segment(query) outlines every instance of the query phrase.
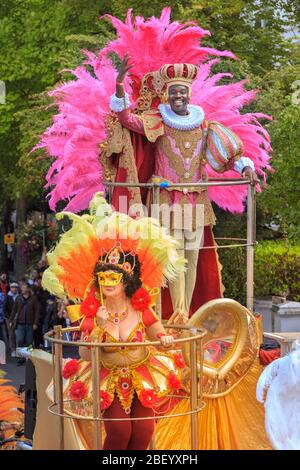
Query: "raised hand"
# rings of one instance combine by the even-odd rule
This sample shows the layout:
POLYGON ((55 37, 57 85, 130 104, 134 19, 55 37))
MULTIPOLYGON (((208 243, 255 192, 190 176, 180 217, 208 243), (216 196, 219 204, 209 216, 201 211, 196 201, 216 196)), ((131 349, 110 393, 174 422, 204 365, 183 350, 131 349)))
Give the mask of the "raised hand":
POLYGON ((129 58, 129 57, 128 53, 126 53, 123 60, 121 62, 119 67, 118 68, 117 82, 121 83, 123 82, 125 77, 128 72, 133 66, 128 64, 129 58))
POLYGON ((243 178, 248 179, 249 179, 251 184, 254 185, 260 182, 257 175, 255 171, 254 171, 248 166, 244 168, 242 174, 243 178))

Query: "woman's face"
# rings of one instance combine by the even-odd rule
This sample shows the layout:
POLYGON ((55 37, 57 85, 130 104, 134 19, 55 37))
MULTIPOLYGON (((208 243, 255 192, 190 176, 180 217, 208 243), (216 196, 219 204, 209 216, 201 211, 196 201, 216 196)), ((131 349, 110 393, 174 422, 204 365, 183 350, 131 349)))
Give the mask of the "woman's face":
POLYGON ((117 298, 122 296, 123 298, 125 292, 124 285, 122 281, 120 281, 120 283, 114 286, 101 286, 102 290, 104 296, 108 298, 113 298, 111 297, 117 298))

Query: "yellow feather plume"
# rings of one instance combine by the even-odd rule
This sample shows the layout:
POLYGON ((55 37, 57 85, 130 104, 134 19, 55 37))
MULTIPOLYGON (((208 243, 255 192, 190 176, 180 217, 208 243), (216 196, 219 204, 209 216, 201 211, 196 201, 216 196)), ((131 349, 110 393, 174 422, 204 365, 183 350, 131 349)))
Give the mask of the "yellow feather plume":
POLYGON ((91 280, 94 267, 100 256, 112 248, 118 240, 125 251, 133 250, 138 257, 141 264, 141 279, 145 287, 153 288, 163 286, 166 280, 173 280, 177 274, 185 269, 185 259, 178 255, 176 240, 168 234, 165 228, 161 227, 157 219, 149 218, 133 219, 125 214, 114 212, 104 199, 101 193, 96 193, 90 204, 90 215, 79 216, 68 212, 57 214, 58 219, 68 217, 73 223, 71 228, 66 232, 62 234, 55 248, 47 254, 49 267, 44 273, 42 281, 43 287, 53 294, 60 298, 67 297, 76 303, 82 301, 87 287, 91 280))

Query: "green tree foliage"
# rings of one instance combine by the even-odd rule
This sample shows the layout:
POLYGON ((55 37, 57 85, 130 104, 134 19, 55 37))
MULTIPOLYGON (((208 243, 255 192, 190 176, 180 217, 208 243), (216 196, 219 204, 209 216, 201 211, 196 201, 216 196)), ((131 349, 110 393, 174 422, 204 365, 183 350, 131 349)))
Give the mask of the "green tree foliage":
MULTIPOLYGON (((53 111, 46 108, 47 100, 45 90, 52 88, 61 78, 60 71, 64 68, 77 66, 83 59, 80 49, 85 47, 93 50, 102 47, 106 40, 99 40, 99 35, 105 38, 105 27, 99 24, 98 18, 101 13, 100 6, 93 1, 79 1, 15 0, 0 3, 0 43, 1 47, 0 64, 0 79, 6 84, 6 103, 1 105, 0 122, 0 191, 14 198, 24 193, 33 196, 40 194, 43 183, 42 174, 47 166, 46 162, 37 161, 37 166, 30 164, 34 157, 28 153, 36 143, 41 132, 50 124, 53 111)), ((65 74, 65 79, 71 78, 65 74)))
POLYGON ((293 237, 300 238, 300 190, 299 185, 300 163, 300 107, 291 104, 278 114, 278 116, 271 129, 271 134, 273 146, 275 150, 273 161, 274 175, 271 180, 267 189, 261 197, 261 202, 273 215, 278 215, 280 225, 286 228, 287 233, 293 237))
MULTIPOLYGON (((298 1, 272 0, 231 0, 226 2, 219 0, 156 0, 149 2, 138 0, 29 0, 3 0, 0 4, 0 80, 5 82, 7 91, 6 104, 0 105, 0 193, 13 200, 21 195, 41 197, 45 171, 50 163, 41 152, 30 153, 31 148, 37 143, 39 136, 50 123, 55 109, 48 106, 50 102, 46 92, 54 87, 60 80, 69 80, 72 75, 60 72, 66 68, 73 68, 82 61, 81 48, 98 50, 113 36, 113 29, 108 21, 98 21, 101 15, 108 13, 124 18, 128 8, 132 8, 135 15, 158 16, 165 5, 172 6, 172 20, 195 20, 204 28, 212 31, 212 37, 205 39, 207 45, 232 50, 239 58, 237 62, 225 60, 219 67, 233 72, 237 80, 248 76, 251 84, 262 90, 257 105, 251 106, 252 111, 263 111, 274 116, 274 122, 268 126, 273 138, 275 174, 264 196, 259 198, 260 212, 270 218, 277 217, 295 232, 293 227, 299 208, 296 203, 297 195, 292 189, 297 175, 299 155, 299 117, 297 105, 292 105, 290 100, 293 92, 293 84, 299 77, 299 63, 296 58, 300 51, 283 39, 282 33, 287 26, 296 27, 300 17, 298 1), (291 186, 285 194, 285 203, 281 205, 277 196, 281 186, 290 176, 291 186)), ((232 227, 233 231, 242 232, 241 227, 232 227)))
MULTIPOLYGON (((287 241, 278 242, 270 241, 266 241, 259 244, 255 249, 254 278, 255 282, 254 287, 254 294, 256 298, 272 295, 283 295, 292 300, 300 301, 300 250, 299 246, 291 244, 287 241)), ((220 261, 223 266, 222 273, 222 280, 225 287, 225 296, 236 300, 245 305, 246 299, 246 250, 243 248, 227 249, 220 250, 219 255, 220 261)))
POLYGON ((293 44, 290 53, 286 57, 283 65, 272 70, 262 80, 256 78, 256 84, 262 89, 258 99, 257 108, 273 116, 273 122, 267 126, 271 136, 273 151, 272 165, 274 169, 274 174, 270 176, 267 188, 259 198, 260 207, 267 211, 269 216, 278 222, 282 230, 292 237, 299 238, 300 234, 300 192, 298 182, 298 178, 300 167, 300 42, 293 44))

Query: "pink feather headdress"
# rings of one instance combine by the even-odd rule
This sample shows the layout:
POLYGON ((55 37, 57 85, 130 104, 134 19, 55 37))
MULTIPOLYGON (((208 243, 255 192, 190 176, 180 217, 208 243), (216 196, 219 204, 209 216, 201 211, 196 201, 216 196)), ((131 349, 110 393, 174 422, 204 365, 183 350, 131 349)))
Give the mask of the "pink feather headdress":
MULTIPOLYGON (((122 59, 127 52, 134 67, 131 70, 131 78, 126 80, 125 87, 133 103, 137 99, 142 79, 145 74, 159 69, 164 64, 185 62, 199 66, 199 73, 193 83, 191 103, 203 106, 206 119, 217 121, 229 127, 240 137, 244 144, 244 155, 252 159, 257 173, 265 179, 265 170, 271 170, 269 162, 271 148, 269 135, 258 120, 271 118, 259 113, 242 113, 242 108, 254 100, 257 92, 245 90, 245 81, 227 84, 218 84, 222 79, 232 75, 224 73, 212 74, 212 67, 220 60, 212 57, 222 57, 235 58, 231 52, 218 50, 201 46, 201 39, 210 33, 202 29, 193 22, 186 23, 170 22, 171 8, 164 8, 160 18, 151 17, 148 21, 139 16, 134 18, 130 9, 124 22, 109 15, 104 16, 112 22, 118 36, 96 55, 87 51, 85 64, 71 71, 75 79, 60 86, 51 93, 59 110, 51 127, 45 131, 37 148, 45 148, 47 152, 54 160, 46 177, 47 183, 46 187, 51 188, 49 202, 51 209, 55 210, 58 200, 68 200, 67 211, 77 212, 86 209, 95 192, 103 190, 103 169, 99 160, 100 144, 107 139, 106 119, 109 114, 109 98, 115 91, 116 70, 108 57, 109 53, 117 53, 122 59), (88 67, 92 68, 94 75, 89 72, 88 67)), ((234 212, 242 213, 247 190, 244 186, 209 188, 210 198, 222 208, 234 212)), ((211 168, 206 168, 210 177, 219 178, 239 178, 238 174, 232 170, 221 175, 214 172, 211 168)))

